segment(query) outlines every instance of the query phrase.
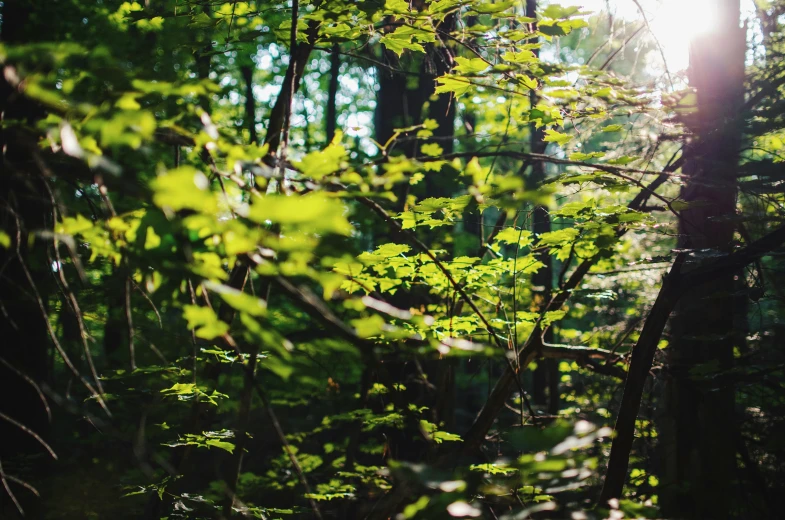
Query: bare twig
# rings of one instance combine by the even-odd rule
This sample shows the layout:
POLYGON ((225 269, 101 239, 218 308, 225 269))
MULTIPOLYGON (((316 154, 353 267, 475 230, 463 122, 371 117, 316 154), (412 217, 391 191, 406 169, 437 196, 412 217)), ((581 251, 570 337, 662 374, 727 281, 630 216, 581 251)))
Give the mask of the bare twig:
POLYGON ((50 407, 42 390, 38 384, 34 380, 24 373, 19 370, 6 360, 0 356, 0 362, 10 370, 34 388, 44 406, 48 420, 52 422, 52 416, 50 407))
POLYGON ((112 416, 101 393, 96 390, 79 372, 66 352, 63 348, 51 324, 48 313, 40 293, 19 249, 21 230, 21 225, 18 215, 9 208, 5 208, 13 215, 16 224, 17 234, 15 244, 15 253, 20 266, 24 273, 26 280, 29 285, 42 316, 49 336, 64 363, 75 377, 79 379, 82 384, 98 402, 107 414, 107 415, 112 416))
POLYGON ((135 347, 134 340, 135 334, 132 316, 131 295, 131 282, 130 277, 126 277, 124 287, 125 315, 127 327, 130 362, 130 370, 136 370, 135 347))
POLYGON ((0 480, 6 492, 12 501, 18 511, 20 515, 25 516, 24 510, 13 492, 10 487, 8 483, 8 479, 2 465, 2 460, 0 460, 0 480))
POLYGON ((9 416, 1 412, 0 413, 0 419, 2 419, 17 427, 18 428, 35 439, 39 444, 41 444, 52 457, 53 459, 57 460, 58 458, 56 454, 49 444, 44 441, 42 437, 23 424, 9 416))

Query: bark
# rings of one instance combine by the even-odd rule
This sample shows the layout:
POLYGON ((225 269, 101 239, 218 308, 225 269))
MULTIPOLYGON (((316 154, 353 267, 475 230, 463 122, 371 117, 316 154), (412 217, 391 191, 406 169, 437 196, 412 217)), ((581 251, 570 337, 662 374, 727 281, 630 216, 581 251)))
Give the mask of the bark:
MULTIPOLYGON (((535 403, 542 405, 547 403, 548 414, 555 415, 559 408, 559 373, 557 363, 553 360, 542 360, 534 371, 532 397, 535 403)), ((540 313, 550 300, 553 287, 553 260, 548 251, 542 251, 537 254, 538 260, 545 265, 532 276, 532 282, 534 294, 534 303, 536 310, 540 313)), ((551 231, 551 224, 549 210, 545 205, 536 205, 532 213, 533 227, 532 231, 537 236, 551 231)), ((530 151, 534 154, 544 154, 547 146, 544 140, 544 128, 539 128, 534 124, 530 124, 530 151)), ((545 181, 545 163, 541 161, 534 161, 531 166, 531 170, 528 181, 533 186, 539 186, 545 181)), ((537 15, 537 0, 527 0, 526 7, 527 16, 536 19, 537 15)), ((552 344, 554 340, 553 330, 550 326, 543 334, 543 342, 552 344)), ((536 106, 539 101, 539 97, 535 89, 530 92, 530 103, 532 108, 536 106)), ((539 49, 532 49, 535 56, 539 57, 539 49)), ((531 43, 536 43, 540 39, 536 39, 531 43)))
MULTIPOLYGON (((235 451, 230 464, 231 472, 227 479, 227 496, 224 501, 222 514, 226 519, 234 516, 233 509, 236 504, 236 491, 243 464, 245 452, 250 440, 249 429, 253 395, 255 387, 255 380, 259 349, 259 344, 245 345, 243 353, 248 355, 248 359, 241 364, 244 370, 243 387, 240 397, 237 425, 235 429, 236 437, 235 451)), ((270 283, 266 281, 264 293, 266 302, 269 306, 270 283)))
POLYGON ((334 138, 337 127, 337 97, 341 62, 340 53, 340 46, 337 44, 333 44, 331 55, 331 66, 330 77, 328 85, 328 97, 326 111, 326 135, 328 144, 334 138))
POLYGON ((613 442, 606 477, 600 499, 600 504, 605 505, 609 499, 620 497, 627 475, 627 468, 634 437, 634 431, 645 383, 664 328, 679 297, 682 289, 678 276, 683 258, 683 254, 677 260, 668 276, 666 276, 658 296, 648 316, 638 341, 632 351, 630 366, 626 380, 624 391, 615 427, 616 436, 613 442))
MULTIPOLYGON (((294 94, 297 92, 309 56, 313 48, 317 26, 312 22, 307 30, 308 43, 297 43, 297 29, 299 12, 299 2, 295 0, 292 4, 292 27, 290 41, 290 60, 280 92, 272 111, 265 143, 269 145, 268 157, 277 155, 281 158, 285 157, 294 94)), ((236 503, 236 493, 237 485, 242 469, 245 447, 250 439, 247 433, 252 405, 252 397, 254 390, 259 391, 255 381, 255 372, 259 349, 259 345, 250 345, 245 350, 249 357, 248 361, 243 364, 244 372, 244 382, 238 414, 237 433, 237 451, 230 466, 232 471, 226 480, 227 488, 227 497, 223 505, 223 516, 229 519, 233 516, 233 508, 236 503)), ((284 445, 298 474, 302 477, 302 472, 281 431, 279 425, 265 396, 260 394, 272 422, 284 445)), ((240 262, 233 270, 230 276, 230 284, 242 290, 248 278, 250 267, 240 262)), ((235 313, 228 305, 223 305, 218 314, 230 324, 235 313)), ((265 301, 269 303, 270 293, 270 281, 266 281, 262 292, 265 296, 265 301)), ((322 518, 312 499, 315 517, 322 518)), ((306 490, 310 492, 306 483, 306 490)))
MULTIPOLYGON (((438 126, 433 132, 433 137, 421 144, 437 143, 446 155, 454 152, 454 145, 456 109, 457 100, 449 93, 434 95, 438 77, 448 73, 453 67, 452 49, 448 44, 448 35, 455 29, 455 15, 449 15, 439 28, 440 40, 439 44, 430 44, 426 46, 426 54, 420 70, 419 87, 420 92, 416 98, 421 99, 420 103, 424 103, 423 112, 420 119, 414 121, 419 124, 426 118, 435 120, 438 126)), ((440 174, 430 174, 425 177, 425 197, 450 197, 454 192, 453 186, 440 174)))
MULTIPOLYGON (((379 85, 374 125, 376 141, 383 145, 394 135, 396 129, 419 124, 427 117, 436 120, 439 126, 433 133, 433 140, 422 143, 435 142, 442 147, 445 153, 452 153, 454 146, 453 141, 456 104, 451 94, 440 94, 434 98, 437 77, 444 75, 452 68, 452 56, 450 48, 442 42, 438 45, 432 44, 426 45, 425 57, 404 54, 400 61, 396 54, 385 49, 380 61, 391 67, 378 67, 379 85), (419 73, 407 70, 406 65, 413 62, 419 66, 419 73), (409 76, 417 75, 417 82, 414 88, 409 88, 409 76)), ((417 155, 418 148, 416 140, 408 140, 397 145, 396 149, 400 150, 409 158, 417 155)), ((455 20, 454 16, 448 16, 440 27, 441 39, 446 41, 447 35, 454 29, 455 20)), ((427 196, 442 196, 443 187, 435 183, 430 183, 427 176, 426 183, 427 196)))
MULTIPOLYGON (((734 415, 735 394, 731 383, 727 380, 720 386, 699 381, 689 373, 696 366, 713 366, 720 371, 733 367, 734 273, 728 272, 686 294, 679 302, 671 324, 670 344, 666 351, 667 365, 663 414, 660 424, 660 459, 663 465, 660 480, 660 500, 665 516, 684 518, 722 518, 730 509, 734 488, 736 421, 734 415)), ((736 170, 741 139, 741 125, 731 123, 743 105, 745 34, 739 27, 739 0, 722 0, 718 5, 721 22, 717 33, 695 41, 691 53, 689 81, 696 89, 698 98, 697 115, 689 123, 694 134, 693 141, 687 149, 683 171, 688 179, 680 198, 697 206, 682 211, 679 225, 679 248, 697 251, 726 252, 732 248, 736 207, 736 170)), ((685 265, 685 273, 694 266, 685 265)))
POLYGON ((445 153, 452 153, 454 149, 454 144, 456 108, 456 101, 451 94, 445 93, 433 97, 436 85, 436 79, 451 71, 453 64, 452 49, 447 43, 447 35, 455 29, 455 16, 448 16, 439 28, 442 40, 439 46, 429 44, 426 48, 426 59, 421 69, 420 83, 423 90, 423 98, 429 99, 427 113, 427 117, 436 120, 439 126, 434 131, 432 141, 440 145, 445 153))
MULTIPOLYGON (((307 43, 298 43, 293 45, 289 63, 284 78, 281 89, 271 112, 267 127, 267 131, 264 143, 269 146, 267 154, 263 160, 269 164, 274 164, 278 155, 278 149, 281 144, 283 135, 288 132, 287 128, 291 114, 293 97, 299 88, 302 76, 315 42, 318 25, 312 22, 308 27, 306 34, 308 39, 307 43)), ((249 267, 243 261, 239 260, 230 274, 228 285, 233 288, 240 290, 244 288, 249 272, 249 267)), ((231 324, 235 313, 231 306, 224 304, 219 310, 219 318, 223 321, 231 324)))
MULTIPOLYGON (((43 453, 42 444, 22 428, 26 428, 45 442, 50 439, 50 420, 49 409, 38 385, 51 382, 50 357, 52 346, 48 333, 47 306, 53 278, 44 241, 39 239, 30 242, 33 232, 52 230, 52 211, 45 179, 35 164, 30 150, 33 133, 28 131, 44 113, 39 106, 17 93, 13 85, 6 80, 6 67, 13 67, 13 63, 4 63, 0 75, 0 205, 0 229, 12 238, 10 247, 0 247, 0 440, 0 464, 6 463, 2 471, 8 472, 10 458, 43 453), (21 121, 21 126, 5 125, 12 121, 21 121)), ((29 44, 32 32, 29 27, 34 23, 33 5, 23 0, 6 0, 2 6, 2 21, 0 39, 4 45, 29 44)), ((41 514, 39 499, 19 485, 4 478, 4 489, 0 489, 0 510, 7 512, 9 518, 36 517, 41 514)), ((40 474, 45 474, 47 461, 36 457, 27 462, 40 474)))
MULTIPOLYGON (((626 477, 630 450, 634 436, 634 427, 646 378, 651 368, 652 361, 668 318, 683 296, 687 299, 705 288, 735 273, 785 243, 785 225, 771 232, 742 249, 702 266, 685 271, 683 267, 686 252, 679 255, 663 285, 634 348, 615 430, 615 436, 600 502, 604 503, 613 498, 620 498, 626 477)), ((680 518, 693 513, 681 511, 668 516, 680 518)), ((714 516, 698 516, 702 518, 714 518, 714 516)), ((727 511, 717 517, 726 517, 727 511)), ((731 446, 731 459, 735 452, 731 446)), ((716 454, 719 459, 723 454, 716 454)))
MULTIPOLYGON (((405 71, 396 70, 401 65, 395 53, 384 49, 380 60, 391 68, 381 67, 377 69, 379 85, 376 95, 376 107, 374 115, 374 129, 376 141, 383 145, 393 136, 396 128, 402 128, 413 124, 420 119, 422 101, 417 102, 417 90, 411 91, 407 88, 407 75, 405 71)), ((415 151, 410 145, 408 149, 403 150, 406 155, 413 156, 415 151)))
POLYGON ((128 334, 125 316, 125 295, 124 290, 125 270, 116 266, 106 281, 104 286, 106 295, 107 315, 104 326, 103 345, 107 366, 114 368, 120 368, 121 364, 120 354, 127 342, 128 334))
POLYGON ((282 137, 287 129, 290 116, 292 103, 294 94, 298 91, 306 65, 315 43, 318 26, 315 22, 311 22, 306 31, 308 41, 295 44, 292 48, 290 56, 290 61, 283 80, 282 87, 271 112, 264 143, 269 145, 268 155, 275 155, 282 141, 282 137))
MULTIPOLYGON (((405 53, 400 60, 395 54, 385 49, 381 61, 390 67, 379 66, 378 71, 379 84, 375 116, 375 140, 386 145, 397 129, 420 124, 427 118, 434 119, 438 125, 430 139, 419 142, 410 135, 402 136, 388 151, 415 158, 421 144, 436 142, 447 154, 453 151, 455 103, 450 94, 435 95, 436 79, 452 69, 452 53, 444 41, 455 25, 455 16, 448 16, 440 28, 443 42, 425 45, 425 55, 405 53), (417 82, 410 86, 412 78, 417 82)), ((431 415, 428 419, 449 429, 454 422, 455 392, 455 362, 444 360, 421 361, 404 352, 393 361, 395 368, 388 369, 403 376, 407 389, 398 396, 402 401, 427 406, 431 415)), ((405 432, 393 431, 388 434, 394 456, 407 460, 421 460, 429 447, 418 432, 413 436, 411 430, 419 430, 417 423, 405 432)), ((406 185, 397 193, 401 210, 411 190, 418 198, 451 196, 454 190, 439 173, 428 173, 423 183, 413 187, 406 185)), ((401 308, 418 307, 424 303, 430 303, 431 296, 426 288, 414 288, 409 291, 400 291, 390 298, 390 303, 401 308)), ((386 213, 379 205, 363 203, 391 224, 387 230, 391 237, 400 233, 394 221, 385 219, 386 213)), ((428 233, 426 241, 438 241, 441 237, 438 232, 428 233)), ((387 240, 387 234, 374 237, 381 243, 387 240)))
MULTIPOLYGON (((8 248, 0 247, 0 346, 0 358, 37 383, 47 382, 49 376, 48 361, 50 347, 46 319, 35 295, 36 289, 45 305, 52 281, 45 245, 41 240, 29 243, 30 232, 52 228, 52 211, 44 179, 35 165, 27 143, 27 130, 43 113, 39 106, 15 92, 14 87, 6 81, 5 74, 0 74, 0 111, 3 121, 22 121, 23 127, 0 127, 0 149, 3 153, 0 165, 0 228, 11 237, 12 243, 8 248), (28 275, 37 283, 35 289, 27 283, 28 275)), ((43 437, 47 436, 49 425, 45 409, 37 392, 20 375, 4 365, 0 365, 0 412, 15 419, 43 437)), ((9 45, 28 43, 28 27, 32 22, 32 5, 22 0, 5 1, 2 10, 2 43, 9 45)), ((38 444, 28 435, 6 421, 0 420, 0 436, 2 440, 2 456, 40 451, 38 444)))
POLYGON ((256 115, 255 100, 253 90, 253 75, 254 67, 251 65, 241 66, 240 71, 245 84, 245 122, 249 131, 249 142, 253 144, 258 144, 258 134, 256 128, 256 115))

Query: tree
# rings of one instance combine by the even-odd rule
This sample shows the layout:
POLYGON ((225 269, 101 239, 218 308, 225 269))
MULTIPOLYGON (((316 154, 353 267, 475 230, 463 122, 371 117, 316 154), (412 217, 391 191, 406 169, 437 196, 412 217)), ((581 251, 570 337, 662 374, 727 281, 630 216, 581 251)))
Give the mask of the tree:
MULTIPOLYGON (((663 513, 672 516, 701 518, 723 516, 730 509, 733 487, 737 431, 733 383, 725 380, 715 384, 696 378, 695 371, 710 365, 724 372, 734 367, 733 350, 739 346, 733 333, 734 321, 733 294, 737 287, 734 281, 738 273, 727 274, 680 298, 671 321, 665 395, 665 418, 662 427, 663 470, 661 479, 663 513)), ((679 198, 689 205, 679 215, 679 249, 693 251, 691 255, 698 264, 703 254, 726 254, 732 250, 735 226, 739 153, 742 137, 742 126, 738 124, 744 100, 744 58, 747 37, 739 26, 739 2, 718 2, 719 21, 716 32, 695 41, 690 56, 689 79, 697 94, 697 111, 689 116, 689 126, 694 136, 685 153, 685 163, 682 170, 688 180, 679 198)), ((681 270, 688 273, 690 265, 684 265, 681 270)))
MULTIPOLYGON (((8 441, 1 456, 6 457, 20 450, 27 452, 40 447, 33 437, 20 430, 18 423, 24 424, 37 435, 48 438, 49 424, 46 410, 41 402, 39 385, 50 381, 49 344, 47 313, 52 285, 47 274, 50 252, 33 233, 51 228, 53 207, 43 174, 35 164, 30 152, 31 136, 4 124, 0 134, 0 148, 4 151, 2 159, 3 173, 0 183, 0 197, 3 207, 2 221, 5 243, 0 253, 2 272, 0 279, 0 299, 3 303, 3 311, 0 317, 0 332, 3 336, 4 347, 0 353, 0 378, 4 395, 14 395, 15 399, 4 399, 0 409, 3 419, 0 431, 8 441)), ((0 109, 4 122, 19 120, 32 125, 42 117, 41 107, 30 100, 16 95, 13 76, 0 77, 0 109)), ((21 30, 35 15, 25 3, 12 1, 4 4, 2 42, 7 46, 25 41, 21 30)))

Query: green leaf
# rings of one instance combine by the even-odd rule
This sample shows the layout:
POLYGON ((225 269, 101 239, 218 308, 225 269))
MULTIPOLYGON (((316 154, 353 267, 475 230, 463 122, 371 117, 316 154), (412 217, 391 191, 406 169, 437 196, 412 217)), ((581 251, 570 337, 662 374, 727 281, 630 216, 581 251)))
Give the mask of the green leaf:
POLYGON ((435 90, 436 94, 453 92, 457 96, 464 94, 472 88, 472 84, 468 80, 462 79, 456 76, 446 75, 441 77, 437 78, 438 85, 435 90))
POLYGON ((427 43, 431 43, 436 41, 435 33, 431 31, 406 25, 401 25, 392 33, 384 36, 379 40, 387 49, 395 53, 400 57, 404 50, 411 50, 420 52, 424 52, 424 48, 417 41, 427 43))
POLYGON ((93 128, 97 126, 100 130, 100 136, 101 146, 107 147, 116 146, 127 146, 133 149, 137 149, 146 141, 151 140, 157 125, 154 117, 150 112, 135 110, 125 110, 116 114, 109 121, 96 119, 88 124, 88 128, 93 128))
POLYGON ((420 52, 424 52, 425 50, 419 43, 415 43, 409 37, 395 37, 394 32, 392 35, 383 36, 380 41, 387 49, 395 53, 400 57, 405 50, 410 50, 420 52))
POLYGON ((572 136, 557 131, 552 129, 546 129, 545 132, 545 137, 542 139, 546 142, 553 142, 558 144, 562 146, 566 144, 572 140, 572 136))
POLYGON ((537 80, 526 75, 522 74, 516 75, 516 80, 518 84, 530 90, 535 90, 538 86, 537 80))
POLYGON ((330 144, 323 151, 315 151, 308 154, 300 161, 294 162, 295 166, 305 175, 311 177, 316 180, 320 180, 326 176, 337 172, 346 166, 345 161, 348 155, 344 147, 339 144, 343 134, 339 130, 330 144))
POLYGON ((220 440, 214 439, 207 439, 204 444, 209 447, 215 447, 223 450, 228 452, 228 453, 232 454, 236 446, 232 443, 220 440))
POLYGON ((453 70, 459 73, 467 75, 476 75, 486 70, 490 66, 483 58, 473 58, 471 59, 458 56, 454 59, 457 64, 453 70))
POLYGON ((446 441, 451 442, 461 441, 463 439, 459 435, 446 432, 442 431, 437 431, 431 434, 434 441, 438 444, 446 441))
POLYGON ((346 210, 339 200, 332 198, 321 192, 314 192, 302 196, 296 195, 289 196, 277 195, 269 195, 255 201, 250 207, 248 218, 257 223, 264 223, 268 221, 318 233, 333 233, 343 235, 350 235, 353 228, 346 218, 346 210))
POLYGON ((526 247, 532 243, 532 233, 527 230, 518 230, 512 227, 508 227, 501 231, 496 236, 496 241, 511 244, 516 244, 521 247, 526 247))
POLYGON ((410 7, 409 3, 405 0, 385 0, 384 10, 400 14, 405 14, 410 11, 410 7))
POLYGON ((182 166, 159 175, 152 183, 153 195, 153 201, 160 207, 168 208, 175 211, 186 209, 190 209, 210 215, 217 212, 218 204, 214 194, 209 191, 209 181, 203 173, 191 166, 182 166))
POLYGON ((524 64, 528 63, 537 62, 538 60, 537 56, 533 52, 529 50, 522 50, 517 52, 507 52, 502 55, 502 59, 509 62, 520 64, 524 64))
POLYGON ((492 475, 513 475, 518 471, 514 468, 511 468, 503 464, 483 463, 485 464, 474 464, 470 466, 469 470, 485 473, 492 475))
POLYGON ((543 233, 538 236, 538 241, 537 245, 540 247, 545 246, 550 247, 573 243, 579 235, 579 230, 575 228, 565 228, 559 230, 543 233))
POLYGON ((545 313, 542 320, 542 326, 546 327, 555 322, 563 319, 567 312, 566 310, 559 310, 555 311, 550 311, 545 313))
POLYGON ((515 1, 505 1, 497 3, 491 3, 486 0, 484 0, 481 2, 479 1, 472 4, 472 9, 477 12, 483 14, 492 14, 499 13, 508 9, 509 9, 515 5, 515 1))
POLYGON ((205 28, 209 27, 217 23, 217 20, 213 19, 207 14, 204 12, 198 12, 196 15, 192 16, 189 25, 196 27, 205 28))
POLYGON ((436 444, 440 444, 443 442, 456 442, 462 440, 460 436, 456 434, 452 434, 444 431, 440 431, 436 425, 426 420, 420 420, 420 427, 436 444))
POLYGON ((362 338, 366 338, 380 335, 382 332, 386 324, 383 318, 378 315, 372 315, 372 316, 351 321, 351 323, 354 327, 357 335, 362 338))
POLYGON ((617 165, 627 165, 632 163, 640 159, 640 157, 634 156, 623 155, 623 156, 608 160, 606 164, 617 165))
POLYGON ((267 307, 265 301, 225 285, 208 281, 204 283, 206 287, 216 293, 230 306, 236 310, 254 316, 258 317, 266 315, 267 307))
POLYGON ((569 155, 569 159, 572 161, 586 161, 595 158, 601 158, 606 154, 603 152, 589 152, 591 153, 574 152, 569 155))
POLYGON ((439 144, 435 143, 428 143, 421 146, 420 149, 421 153, 427 156, 434 157, 440 156, 443 152, 442 148, 439 144))
POLYGON ((208 307, 202 307, 194 305, 185 305, 183 315, 188 323, 188 327, 193 330, 196 336, 200 338, 210 340, 225 335, 229 330, 229 325, 219 319, 214 310, 208 307))
POLYGON ((64 217, 59 225, 56 232, 69 235, 77 235, 93 228, 95 224, 80 214, 77 214, 76 217, 64 217))
POLYGON ((580 7, 574 6, 563 7, 557 4, 548 5, 542 13, 544 17, 554 19, 565 19, 575 15, 580 12, 580 7))
POLYGON ((197 392, 197 385, 194 383, 175 383, 172 387, 165 389, 161 390, 161 393, 172 395, 189 395, 193 394, 197 392))

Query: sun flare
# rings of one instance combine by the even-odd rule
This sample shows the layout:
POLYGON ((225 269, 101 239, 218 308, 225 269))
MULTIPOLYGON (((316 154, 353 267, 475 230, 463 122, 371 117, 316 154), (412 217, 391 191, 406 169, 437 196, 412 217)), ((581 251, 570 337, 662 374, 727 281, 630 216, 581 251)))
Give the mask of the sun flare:
MULTIPOLYGON (((720 23, 717 4, 721 0, 552 0, 553 3, 579 6, 588 12, 598 15, 610 12, 615 18, 642 23, 644 14, 652 33, 661 47, 662 55, 653 59, 652 65, 661 69, 663 56, 668 69, 671 73, 685 70, 689 64, 689 50, 691 41, 702 35, 716 30, 720 23)), ((742 17, 746 19, 754 16, 755 8, 753 0, 740 0, 742 17)))
POLYGON ((689 47, 691 41, 697 37, 711 32, 716 29, 718 21, 716 4, 715 0, 664 0, 651 5, 652 11, 646 15, 650 17, 650 26, 662 49, 669 70, 674 71, 684 70, 688 65, 689 47))

